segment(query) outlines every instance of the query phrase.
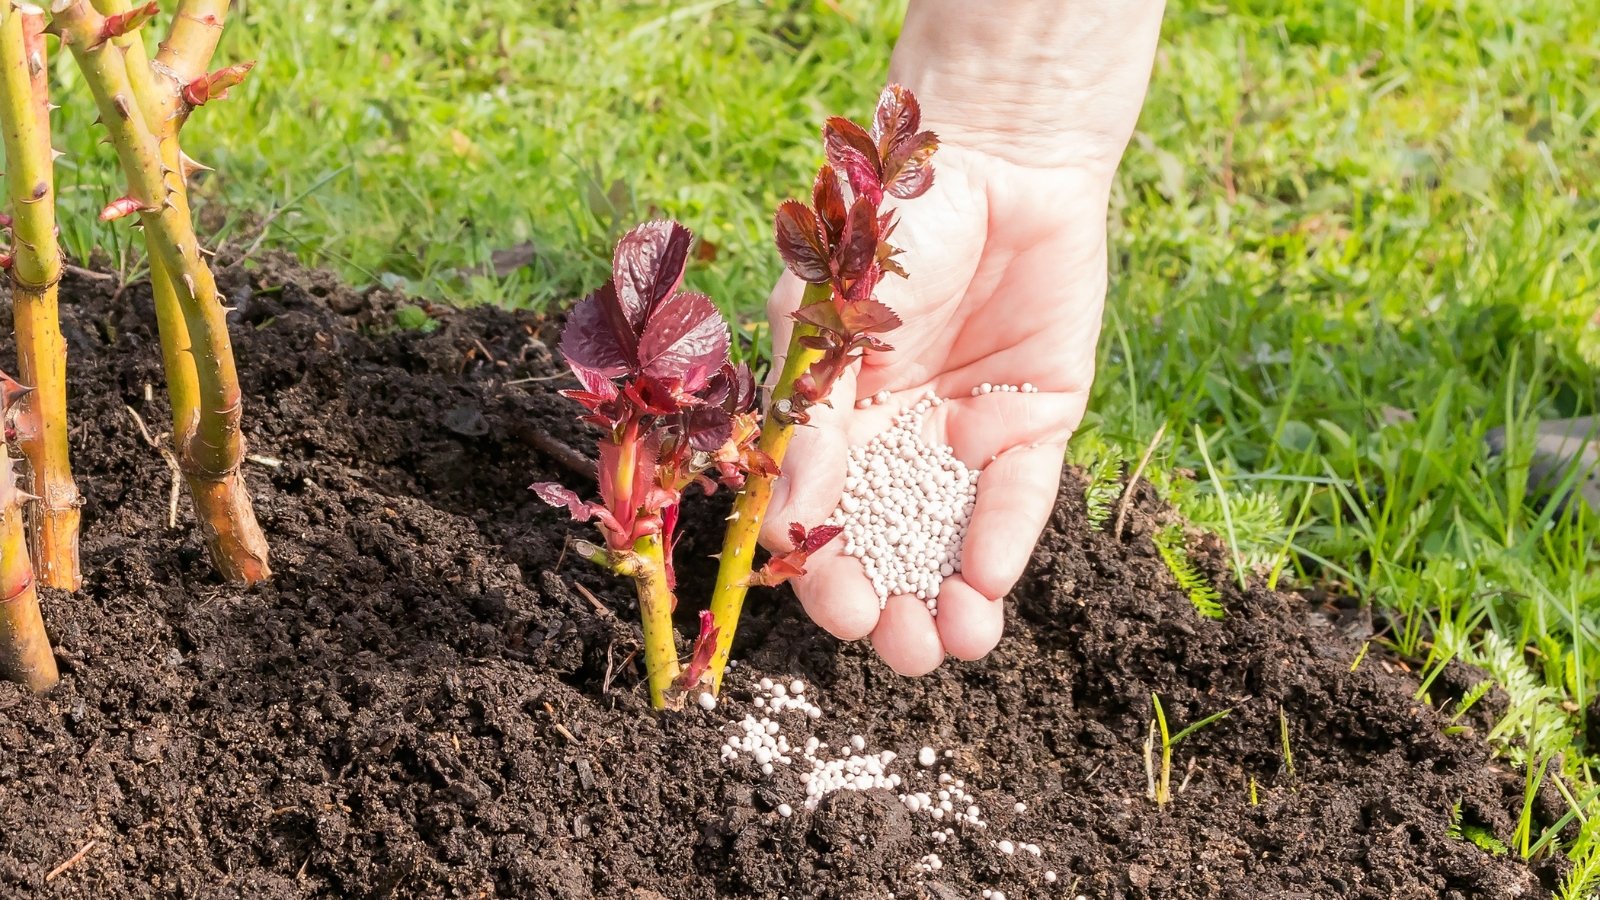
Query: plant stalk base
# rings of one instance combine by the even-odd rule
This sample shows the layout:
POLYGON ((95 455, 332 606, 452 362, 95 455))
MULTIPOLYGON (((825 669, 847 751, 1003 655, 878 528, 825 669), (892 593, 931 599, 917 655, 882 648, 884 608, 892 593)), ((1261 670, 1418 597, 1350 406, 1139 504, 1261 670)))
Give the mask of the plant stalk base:
POLYGON ((267 543, 254 514, 252 502, 242 472, 236 471, 219 478, 192 475, 187 478, 197 514, 213 563, 226 581, 251 586, 270 577, 267 543))

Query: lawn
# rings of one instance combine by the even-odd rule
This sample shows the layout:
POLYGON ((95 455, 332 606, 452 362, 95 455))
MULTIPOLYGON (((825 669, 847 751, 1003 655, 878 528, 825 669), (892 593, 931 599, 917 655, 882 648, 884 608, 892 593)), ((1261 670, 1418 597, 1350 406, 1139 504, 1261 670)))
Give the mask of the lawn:
MULTIPOLYGON (((1594 412, 1600 358, 1600 87, 1600 7, 1557 0, 1446 3, 1433 0, 1173 4, 1149 100, 1114 195, 1111 299, 1093 410, 1072 455, 1105 477, 1137 460, 1165 422, 1150 474, 1195 522, 1230 538, 1238 570, 1363 597, 1390 621, 1382 640, 1430 672, 1456 657, 1487 667, 1512 700, 1491 740, 1536 781, 1551 778, 1584 821, 1597 821, 1588 715, 1600 678, 1600 518, 1538 506, 1527 487, 1528 427, 1537 419, 1594 412), (1507 423, 1515 436, 1506 458, 1488 458, 1483 433, 1507 423)), ((245 1, 221 54, 261 63, 232 101, 204 110, 185 134, 194 154, 218 170, 201 191, 220 239, 239 249, 288 248, 357 282, 387 282, 426 297, 540 307, 573 297, 602 276, 615 235, 657 211, 685 221, 717 249, 689 277, 752 327, 779 264, 767 238, 772 207, 815 166, 814 123, 831 110, 865 111, 873 96, 858 89, 884 71, 901 11, 897 4, 712 0, 694 3, 245 1), (497 251, 520 251, 527 264, 503 276, 492 274, 497 251)), ((127 229, 81 224, 120 190, 103 181, 107 153, 78 103, 60 120, 67 247, 81 257, 99 245, 130 273, 138 272, 127 229)), ((1537 831, 1498 837, 1520 852, 1552 851, 1537 831)), ((1571 851, 1600 879, 1600 860, 1583 841, 1571 851)), ((76 78, 63 55, 59 78, 76 78)))

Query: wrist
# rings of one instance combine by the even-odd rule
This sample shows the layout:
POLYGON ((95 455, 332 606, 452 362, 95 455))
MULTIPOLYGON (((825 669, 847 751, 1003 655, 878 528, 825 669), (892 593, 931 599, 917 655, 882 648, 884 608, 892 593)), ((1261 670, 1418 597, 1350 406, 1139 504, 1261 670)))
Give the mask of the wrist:
POLYGON ((1162 0, 996 0, 978 5, 967 0, 913 0, 891 61, 890 80, 909 86, 921 100, 925 126, 937 131, 945 144, 965 147, 1028 168, 1084 168, 1110 178, 1132 133, 1148 83, 1163 6, 1162 0))

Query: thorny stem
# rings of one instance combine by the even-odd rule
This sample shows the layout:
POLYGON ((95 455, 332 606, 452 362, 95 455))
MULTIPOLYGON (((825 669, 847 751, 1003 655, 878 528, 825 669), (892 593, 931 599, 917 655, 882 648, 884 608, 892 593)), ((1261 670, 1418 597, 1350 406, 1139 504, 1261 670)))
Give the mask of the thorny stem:
POLYGON ((248 585, 269 577, 266 542, 257 523, 240 468, 244 453, 241 420, 241 396, 223 307, 210 269, 202 257, 189 210, 184 182, 188 166, 177 144, 178 131, 189 110, 181 94, 184 84, 204 72, 223 24, 228 3, 205 0, 181 2, 174 28, 155 60, 145 65, 143 52, 132 48, 138 41, 95 44, 105 18, 85 0, 68 0, 57 7, 56 23, 85 75, 129 181, 129 196, 137 200, 153 269, 159 268, 165 277, 155 277, 165 359, 173 379, 175 444, 214 563, 226 579, 248 585), (187 334, 178 335, 171 309, 176 306, 187 334), (164 305, 159 293, 169 287, 177 303, 164 305), (179 355, 187 357, 194 373, 191 382, 179 355))
MULTIPOLYGON (((720 556, 718 574, 710 609, 718 630, 716 650, 710 666, 714 693, 719 690, 752 572, 756 546, 764 517, 771 499, 775 476, 751 474, 737 498, 720 556)), ((787 350, 784 366, 774 387, 771 401, 764 418, 758 447, 780 468, 796 427, 792 417, 782 414, 794 395, 796 381, 824 356, 823 351, 806 348, 800 342, 803 337, 815 333, 815 327, 796 321, 787 350)), ((831 302, 832 290, 828 284, 807 284, 801 302, 802 307, 831 302)))
MULTIPOLYGON (((28 549, 21 502, 12 489, 13 499, 0 508, 0 678, 21 683, 38 694, 48 691, 59 681, 59 675, 41 614, 28 549)), ((9 489, 0 484, 0 493, 9 489)))
MULTIPOLYGON (((153 297, 174 426, 174 434, 182 434, 191 423, 198 421, 200 404, 198 379, 187 326, 171 276, 160 260, 152 253, 149 261, 153 297)), ((174 84, 163 90, 158 86, 157 77, 149 62, 145 46, 136 31, 113 39, 113 44, 123 53, 128 80, 148 122, 167 122, 173 119, 174 110, 167 101, 177 102, 182 86, 174 84)), ((178 171, 183 177, 170 184, 175 202, 187 203, 187 177, 177 139, 178 129, 175 119, 171 128, 157 130, 161 143, 161 164, 167 171, 178 171)), ((131 7, 129 0, 94 0, 95 10, 108 16, 127 12, 131 7)), ((208 60, 211 51, 204 51, 208 60)))
POLYGON ((6 159, 6 183, 12 211, 13 263, 10 273, 20 378, 35 390, 22 400, 16 418, 18 445, 28 464, 27 492, 33 495, 29 536, 37 575, 46 586, 75 591, 81 584, 78 547, 80 495, 71 473, 69 456, 65 344, 58 319, 57 292, 63 264, 57 241, 53 171, 43 13, 0 0, 0 115, 6 159))
POLYGON ((668 694, 679 674, 679 663, 672 620, 672 596, 667 583, 662 537, 657 533, 639 538, 633 546, 637 566, 632 574, 637 590, 645 647, 645 664, 652 705, 659 710, 666 707, 668 694))

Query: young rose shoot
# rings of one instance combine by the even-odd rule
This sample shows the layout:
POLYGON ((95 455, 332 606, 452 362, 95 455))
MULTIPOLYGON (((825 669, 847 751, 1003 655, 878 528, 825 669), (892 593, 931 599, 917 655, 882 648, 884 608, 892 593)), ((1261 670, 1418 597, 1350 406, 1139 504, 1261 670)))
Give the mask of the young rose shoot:
POLYGON ((707 616, 690 665, 682 678, 671 620, 675 582, 671 561, 679 505, 684 491, 694 484, 710 493, 719 481, 738 488, 747 472, 767 472, 773 467, 755 447, 754 382, 747 368, 729 363, 730 329, 709 297, 680 289, 692 241, 690 231, 673 221, 642 224, 625 235, 616 247, 612 279, 572 308, 559 347, 581 387, 563 393, 585 408, 582 420, 599 427, 597 472, 600 500, 591 502, 559 484, 547 482, 532 487, 544 501, 567 510, 577 521, 596 521, 605 545, 586 550, 586 557, 636 582, 645 641, 645 662, 652 703, 660 709, 697 683, 709 665, 717 628, 707 616))
MULTIPOLYGON (((775 241, 786 268, 807 283, 788 347, 762 427, 758 450, 776 465, 781 465, 796 426, 806 424, 810 407, 827 402, 837 378, 867 353, 891 349, 880 336, 899 328, 901 319, 873 295, 885 274, 907 275, 890 240, 896 225, 896 211, 882 208, 886 198, 910 200, 923 195, 933 183, 932 157, 939 143, 933 132, 920 130, 920 106, 911 91, 892 84, 881 93, 870 130, 838 116, 827 120, 822 131, 826 160, 813 183, 810 205, 793 199, 781 204, 775 217, 775 241)), ((711 610, 718 630, 710 671, 713 688, 719 687, 746 593, 752 584, 773 585, 803 572, 803 560, 838 533, 790 529, 795 549, 777 555, 760 574, 752 574, 756 542, 770 501, 776 472, 751 473, 739 495, 724 543, 711 610)))

